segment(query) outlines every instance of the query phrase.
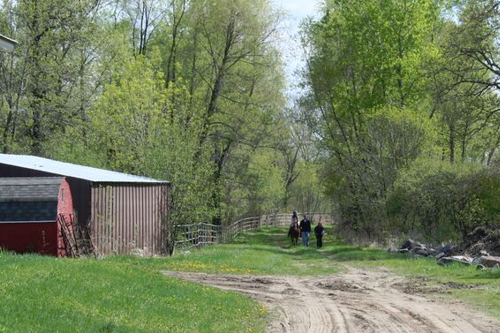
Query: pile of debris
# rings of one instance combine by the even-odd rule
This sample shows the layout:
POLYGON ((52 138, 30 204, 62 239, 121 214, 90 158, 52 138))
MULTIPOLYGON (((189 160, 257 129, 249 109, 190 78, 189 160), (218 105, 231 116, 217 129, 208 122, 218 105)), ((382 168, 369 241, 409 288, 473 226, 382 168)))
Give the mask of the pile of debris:
POLYGON ((460 245, 449 244, 441 246, 435 249, 419 242, 416 242, 410 239, 406 240, 399 249, 390 246, 388 251, 395 253, 408 253, 414 256, 419 256, 432 257, 436 258, 439 265, 447 265, 454 262, 457 262, 468 265, 477 265, 477 269, 496 268, 500 267, 500 230, 489 230, 483 227, 479 227, 467 236, 467 241, 460 245))

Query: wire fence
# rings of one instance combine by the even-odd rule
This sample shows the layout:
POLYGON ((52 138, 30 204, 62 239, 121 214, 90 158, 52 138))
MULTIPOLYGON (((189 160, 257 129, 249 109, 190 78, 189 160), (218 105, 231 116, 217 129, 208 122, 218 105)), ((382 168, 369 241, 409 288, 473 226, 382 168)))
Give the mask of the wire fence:
MULTIPOLYGON (((268 214, 263 216, 245 218, 237 221, 227 226, 216 225, 203 223, 199 224, 192 224, 174 225, 175 243, 175 248, 179 249, 200 248, 209 245, 227 243, 233 241, 235 237, 244 232, 259 230, 263 226, 275 226, 280 227, 289 225, 291 220, 291 214, 268 214)), ((306 213, 309 219, 314 224, 321 223, 326 225, 335 223, 330 214, 318 213, 306 213)))

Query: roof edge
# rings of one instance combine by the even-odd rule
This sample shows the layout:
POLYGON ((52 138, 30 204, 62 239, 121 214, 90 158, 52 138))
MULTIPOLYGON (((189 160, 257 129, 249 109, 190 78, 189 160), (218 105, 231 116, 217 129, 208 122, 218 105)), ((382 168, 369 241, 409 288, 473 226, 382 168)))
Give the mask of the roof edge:
POLYGON ((126 183, 159 184, 171 184, 171 181, 153 179, 149 177, 135 175, 87 166, 81 165, 28 155, 0 154, 0 164, 37 171, 58 176, 85 180, 90 182, 99 183, 126 183))

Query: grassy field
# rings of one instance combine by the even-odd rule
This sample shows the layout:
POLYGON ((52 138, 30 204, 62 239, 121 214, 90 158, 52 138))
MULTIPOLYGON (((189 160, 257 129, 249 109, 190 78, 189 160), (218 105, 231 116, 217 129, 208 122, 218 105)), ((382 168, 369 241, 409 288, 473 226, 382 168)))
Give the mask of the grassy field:
POLYGON ((264 324, 265 310, 258 304, 242 296, 231 293, 224 293, 214 289, 165 277, 157 271, 129 263, 122 263, 118 260, 81 260, 61 259, 33 256, 16 256, 1 254, 0 259, 0 332, 143 332, 261 332, 264 324))
POLYGON ((209 247, 201 250, 179 251, 171 258, 140 258, 128 256, 111 257, 102 260, 88 259, 65 259, 27 255, 0 254, 0 333, 21 332, 225 332, 263 332, 267 314, 264 308, 254 301, 239 295, 166 277, 161 274, 160 270, 177 270, 216 273, 280 275, 322 275, 342 272, 347 264, 363 267, 384 266, 412 279, 412 285, 420 290, 448 297, 456 297, 472 303, 482 310, 500 318, 500 270, 488 271, 477 271, 473 268, 457 265, 446 267, 437 266, 434 259, 413 259, 403 255, 389 254, 384 249, 366 248, 342 245, 332 237, 332 231, 327 229, 324 248, 318 251, 314 246, 291 248, 284 228, 267 228, 261 231, 244 234, 231 244, 209 247))

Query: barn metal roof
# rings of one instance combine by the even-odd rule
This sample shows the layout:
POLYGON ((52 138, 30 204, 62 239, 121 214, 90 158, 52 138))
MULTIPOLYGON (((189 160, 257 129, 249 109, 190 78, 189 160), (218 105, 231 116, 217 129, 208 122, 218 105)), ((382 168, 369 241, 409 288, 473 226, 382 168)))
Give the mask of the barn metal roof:
POLYGON ((53 200, 57 201, 61 183, 64 178, 60 177, 8 177, 4 178, 0 178, 0 202, 5 201, 44 201, 53 200))
POLYGON ((86 180, 92 182, 115 183, 170 183, 167 181, 157 180, 151 178, 133 175, 107 170, 57 161, 45 158, 27 155, 0 154, 0 164, 2 164, 24 168, 48 173, 63 176, 86 180))
POLYGON ((12 52, 15 48, 17 44, 17 41, 7 37, 0 34, 0 51, 12 52))

